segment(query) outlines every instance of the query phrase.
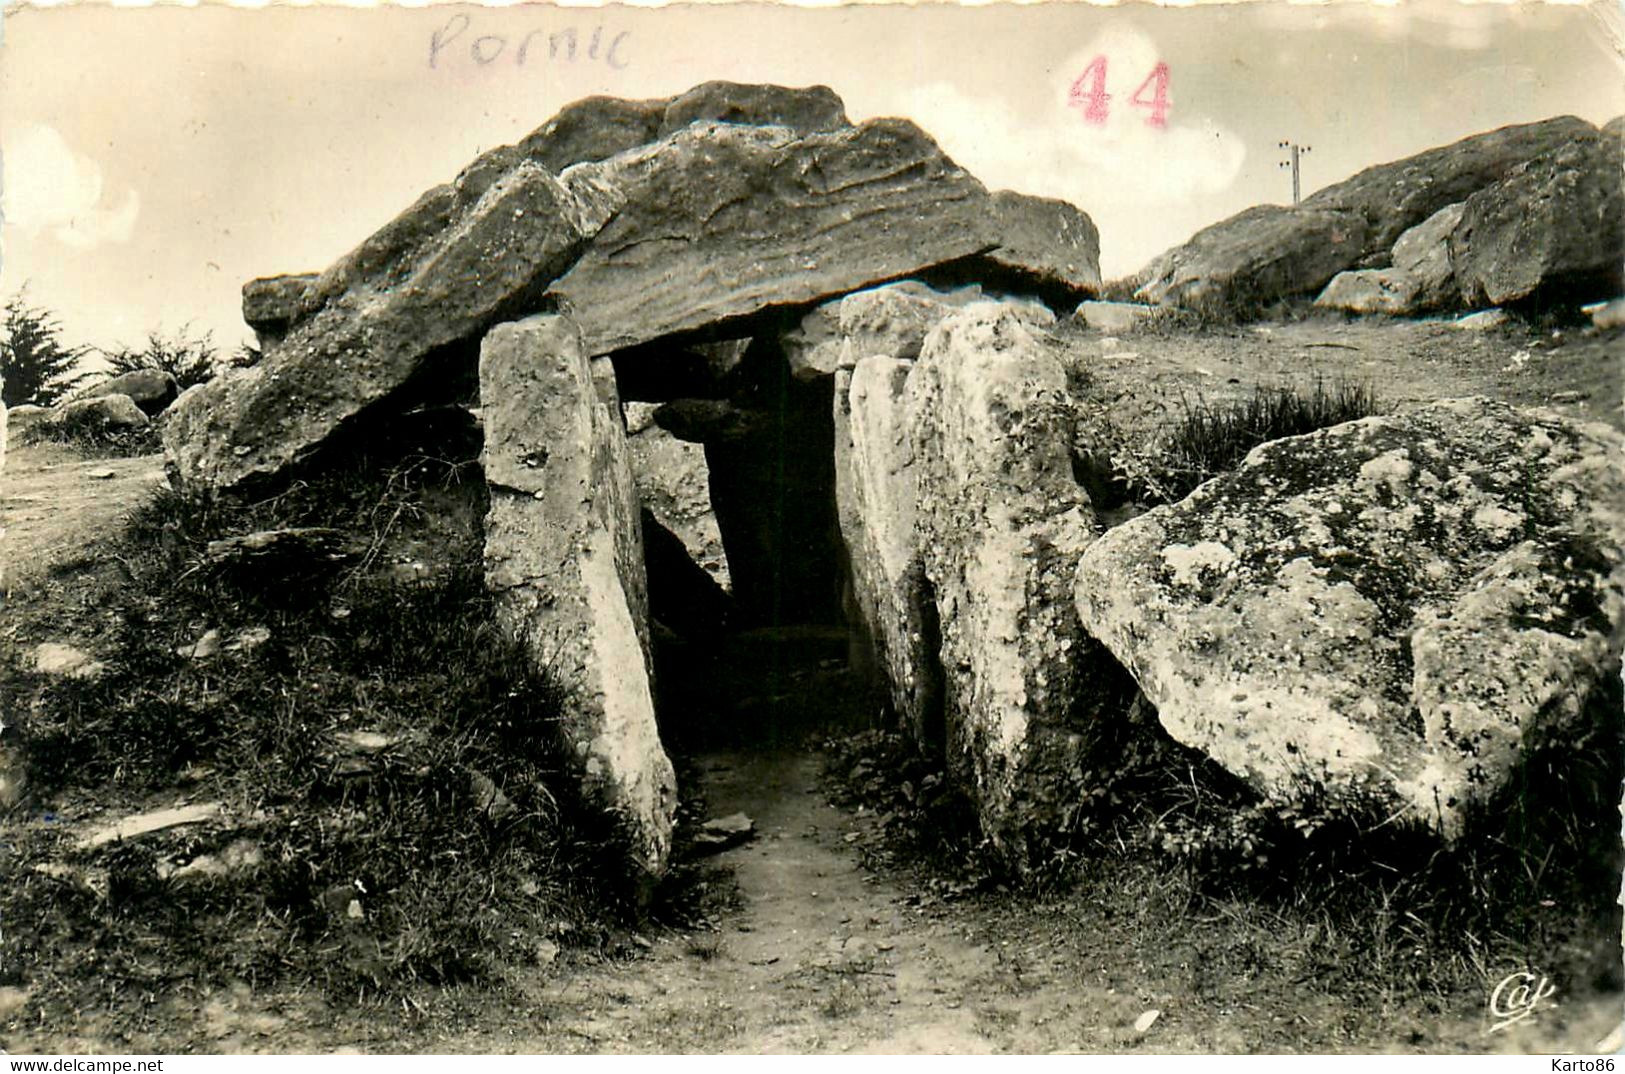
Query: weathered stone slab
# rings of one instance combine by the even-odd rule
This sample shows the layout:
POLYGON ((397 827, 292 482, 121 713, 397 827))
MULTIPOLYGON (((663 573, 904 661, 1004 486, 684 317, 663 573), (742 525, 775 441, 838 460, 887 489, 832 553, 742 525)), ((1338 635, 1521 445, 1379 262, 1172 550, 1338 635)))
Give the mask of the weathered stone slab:
POLYGON ((242 288, 242 311, 244 320, 261 338, 262 343, 268 338, 278 340, 284 336, 293 323, 306 313, 308 298, 319 276, 316 272, 256 278, 245 283, 242 288))
POLYGON ((841 99, 827 86, 800 88, 766 84, 747 84, 713 80, 699 85, 671 99, 664 110, 657 137, 663 137, 696 122, 785 127, 802 134, 841 130, 851 127, 841 99))
POLYGON ((1450 240, 1456 277, 1468 302, 1500 305, 1543 295, 1577 304, 1618 295, 1625 284, 1625 216, 1620 144, 1594 131, 1520 167, 1505 179, 1470 196, 1450 240))
POLYGON ((1018 866, 1027 860, 1031 836, 1056 828, 1063 813, 1086 790, 1077 785, 1090 744, 1094 713, 1078 702, 1090 687, 1083 632, 1067 599, 1077 558, 1095 537, 1091 505, 1072 477, 1068 437, 1073 418, 1057 342, 1013 309, 990 303, 970 307, 936 326, 908 378, 904 421, 913 442, 918 540, 940 627, 949 771, 977 801, 984 829, 999 849, 1018 866))
POLYGON ((1156 312, 1155 307, 1136 303, 1088 300, 1080 303, 1074 310, 1073 318, 1089 328, 1111 335, 1121 335, 1132 331, 1150 319, 1156 312))
POLYGON ((978 285, 941 292, 921 282, 908 280, 857 291, 812 309, 793 329, 783 335, 781 342, 792 377, 805 380, 834 374, 839 369, 853 369, 861 359, 878 354, 910 361, 918 356, 929 330, 954 310, 987 299, 978 285))
POLYGON ((183 482, 220 490, 279 474, 306 457, 341 427, 406 384, 440 348, 476 340, 487 327, 533 304, 546 284, 571 263, 593 222, 551 174, 528 162, 501 179, 452 227, 444 229, 406 261, 393 260, 400 252, 372 251, 363 260, 386 259, 387 268, 357 276, 342 297, 295 327, 286 339, 257 366, 222 376, 186 394, 169 410, 164 429, 165 447, 183 482))
POLYGON ((149 418, 158 415, 178 397, 180 390, 175 377, 159 369, 139 369, 115 376, 86 391, 82 398, 94 398, 119 395, 129 397, 149 418))
POLYGON ((652 422, 639 430, 629 429, 629 441, 634 475, 641 503, 654 514, 657 520, 680 539, 689 557, 725 589, 729 584, 729 574, 717 522, 710 501, 709 475, 703 446, 679 439, 652 422))
POLYGON ((787 128, 700 124, 681 129, 664 140, 597 163, 576 165, 560 178, 583 199, 589 191, 618 207, 573 267, 553 284, 548 293, 580 320, 589 352, 608 353, 673 334, 711 330, 781 307, 808 304, 998 246, 984 189, 910 122, 886 119, 846 130, 799 135, 787 128))
POLYGON ((612 368, 607 359, 588 360, 576 325, 563 316, 539 316, 497 326, 485 337, 480 360, 481 399, 486 441, 484 464, 491 497, 485 550, 487 584, 496 596, 499 623, 528 647, 536 663, 569 691, 562 729, 579 762, 584 791, 619 820, 632 864, 647 877, 658 877, 667 865, 676 800, 674 772, 658 738, 651 691, 647 603, 640 516, 612 368))
POLYGON ((1297 207, 1257 206, 1196 233, 1186 244, 1162 254, 1143 271, 1145 282, 1134 294, 1147 302, 1219 314, 1247 315, 1284 296, 1315 293, 1360 258, 1367 245, 1366 222, 1360 214, 1344 210, 1316 210, 1306 205, 1297 207))
POLYGON ((1544 157, 1579 137, 1596 137, 1596 128, 1574 116, 1563 116, 1527 124, 1511 125, 1478 134, 1395 161, 1368 167, 1350 178, 1317 191, 1302 201, 1305 208, 1355 211, 1366 221, 1367 254, 1380 255, 1390 250, 1401 234, 1452 203, 1465 201, 1468 196, 1507 177, 1523 163, 1544 157))
POLYGON ((84 834, 74 844, 76 849, 82 851, 94 849, 113 842, 134 840, 143 836, 179 827, 200 824, 219 819, 224 815, 224 805, 218 801, 185 805, 129 816, 84 834))
POLYGON ((659 138, 663 119, 671 99, 632 100, 603 96, 594 96, 571 103, 519 143, 517 148, 524 157, 540 164, 556 174, 577 163, 600 161, 659 138))
POLYGON ((1401 315, 1416 311, 1421 288, 1417 280, 1403 269, 1391 268, 1352 270, 1338 273, 1315 300, 1316 306, 1358 313, 1378 313, 1401 315))
POLYGON ((1068 202, 1003 190, 992 194, 992 208, 1001 245, 985 256, 991 265, 1027 285, 1022 289, 1061 301, 1098 293, 1101 286, 1098 230, 1085 212, 1068 202))
POLYGON ((37 424, 43 428, 105 433, 126 431, 145 428, 151 424, 151 418, 129 397, 122 394, 108 394, 72 400, 53 407, 37 424))
POLYGON ((1594 683, 1617 670, 1625 592, 1625 479, 1618 465, 1625 439, 1609 428, 1479 399, 1440 402, 1393 418, 1371 418, 1260 446, 1234 472, 1209 482, 1178 504, 1158 508, 1108 532, 1082 555, 1075 594, 1084 626, 1132 671, 1171 736, 1201 750, 1272 798, 1380 820, 1396 814, 1455 836, 1468 812, 1503 788, 1521 752, 1562 737, 1594 683))
POLYGON ((1407 274, 1416 284, 1415 312, 1457 307, 1461 301, 1460 289, 1456 281, 1450 239, 1461 218, 1465 203, 1453 203, 1433 214, 1421 223, 1401 234, 1391 250, 1393 266, 1407 274))
POLYGON ((905 415, 906 385, 913 360, 876 353, 859 361, 854 370, 837 373, 835 397, 837 513, 851 571, 852 600, 874 653, 864 656, 877 664, 899 721, 928 754, 942 756, 946 748, 942 718, 942 678, 935 604, 928 591, 916 528, 917 480, 913 446, 905 415))

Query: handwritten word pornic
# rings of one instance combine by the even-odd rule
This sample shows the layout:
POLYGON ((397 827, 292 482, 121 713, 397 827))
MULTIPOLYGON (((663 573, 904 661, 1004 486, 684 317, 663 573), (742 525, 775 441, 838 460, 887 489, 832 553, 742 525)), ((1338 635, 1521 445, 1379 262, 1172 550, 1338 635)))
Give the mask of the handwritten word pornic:
POLYGON ((623 69, 628 65, 627 52, 630 31, 611 32, 600 26, 593 27, 588 34, 573 26, 529 29, 521 32, 474 32, 473 19, 468 14, 457 14, 430 35, 427 64, 432 68, 471 63, 483 67, 501 63, 521 67, 548 61, 602 63, 612 68, 623 69))

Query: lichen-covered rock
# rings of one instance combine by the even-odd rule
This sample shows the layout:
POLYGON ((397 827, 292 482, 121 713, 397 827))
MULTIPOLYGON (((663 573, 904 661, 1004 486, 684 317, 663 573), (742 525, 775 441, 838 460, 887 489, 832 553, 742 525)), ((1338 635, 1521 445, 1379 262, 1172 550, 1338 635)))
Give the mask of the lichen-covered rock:
POLYGON ((1391 255, 1394 268, 1406 273, 1416 284, 1415 308, 1417 312, 1455 307, 1461 303, 1460 289, 1456 281, 1450 239, 1461 218, 1466 203, 1458 202, 1444 207, 1421 223, 1401 234, 1392 247, 1391 255))
POLYGON ((1357 211, 1259 205, 1196 233, 1188 242, 1159 256, 1141 274, 1145 281, 1135 292, 1136 297, 1151 303, 1225 315, 1247 315, 1282 296, 1317 293, 1338 273, 1354 265, 1367 246, 1366 221, 1357 211))
POLYGON ((1471 196, 1449 241, 1457 280, 1468 301, 1502 305, 1542 294, 1578 303, 1615 296, 1625 284, 1625 198, 1619 142, 1592 131, 1537 159, 1525 163, 1505 179, 1471 196))
POLYGON ((939 655, 940 639, 934 602, 928 592, 916 529, 917 495, 914 449, 904 413, 906 385, 913 359, 876 353, 859 360, 854 369, 837 374, 835 397, 837 513, 850 567, 853 605, 873 652, 858 662, 876 664, 900 723, 929 755, 941 756, 945 749, 939 655))
POLYGON ((480 358, 481 399, 486 441, 484 464, 491 500, 486 526, 486 581, 496 598, 498 622, 532 652, 535 663, 569 691, 561 729, 578 759, 585 792, 619 820, 632 863, 645 877, 659 877, 668 862, 676 800, 674 772, 659 740, 652 701, 646 584, 639 511, 612 368, 607 359, 588 360, 575 324, 562 316, 540 316, 497 326, 485 337, 480 358))
POLYGON ((184 395, 168 412, 164 430, 165 448, 182 481, 206 489, 224 489, 279 474, 309 455, 341 428, 402 387, 438 352, 457 343, 471 346, 488 327, 532 304, 546 284, 569 265, 597 220, 544 169, 526 162, 497 182, 458 221, 418 246, 373 238, 364 254, 353 254, 354 270, 341 296, 295 326, 286 339, 254 367, 223 375, 184 395))
POLYGON ((1479 399, 1440 402, 1396 417, 1367 419, 1260 446, 1237 471, 1209 482, 1179 504, 1158 508, 1112 530, 1082 555, 1075 595, 1084 626, 1133 673, 1172 737, 1204 752, 1276 800, 1320 803, 1325 810, 1403 816, 1457 835, 1465 815, 1504 785, 1521 751, 1561 734, 1592 686, 1618 658, 1625 591, 1625 483, 1618 465, 1625 440, 1609 428, 1479 399))
POLYGON ((605 160, 568 168, 560 178, 576 196, 605 204, 607 221, 575 265, 552 285, 548 294, 580 320, 590 353, 607 353, 665 337, 740 322, 779 307, 803 305, 997 247, 984 187, 956 165, 918 128, 905 120, 881 119, 851 129, 803 134, 787 128, 698 123, 661 140, 605 160))
POLYGON ((1338 273, 1315 300, 1316 306, 1358 313, 1382 313, 1400 315, 1416 311, 1420 286, 1406 271, 1396 268, 1352 270, 1338 273))
POLYGON ((262 344, 279 341, 295 321, 306 313, 308 298, 319 274, 305 273, 256 278, 245 283, 242 288, 242 312, 244 320, 258 335, 262 344))
POLYGON ((121 394, 109 394, 69 401, 54 407, 37 423, 39 428, 59 432, 111 433, 146 428, 152 420, 129 396, 121 394))
POLYGON ((912 441, 917 496, 915 523, 924 572, 940 624, 949 771, 976 800, 984 829, 999 849, 1018 867, 1027 861, 1031 837, 1053 827, 1084 791, 1076 782, 1092 740, 1095 713, 1082 701, 1092 688, 1084 638, 1068 597, 1077 558, 1095 537, 1092 506, 1073 478, 1067 437, 1073 418, 1057 341, 1010 307, 986 302, 959 312, 934 328, 908 379, 903 420, 912 441))

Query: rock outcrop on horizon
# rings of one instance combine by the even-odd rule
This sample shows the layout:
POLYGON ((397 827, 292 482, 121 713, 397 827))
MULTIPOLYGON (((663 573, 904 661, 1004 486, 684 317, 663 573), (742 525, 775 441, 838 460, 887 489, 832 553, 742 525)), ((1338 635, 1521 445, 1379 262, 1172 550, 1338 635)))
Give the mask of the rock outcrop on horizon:
MULTIPOLYGON (((1414 287, 1393 253, 1394 244, 1407 232, 1453 204, 1461 203, 1576 142, 1596 142, 1600 132, 1582 119, 1567 116, 1485 132, 1390 163, 1377 165, 1314 193, 1295 206, 1258 205, 1198 232, 1192 239, 1158 256, 1138 274, 1136 296, 1145 301, 1229 316, 1250 316, 1279 299, 1317 294, 1341 272, 1384 269, 1386 275, 1358 277, 1337 286, 1326 305, 1353 302, 1353 308, 1405 313, 1426 296, 1426 287, 1414 287)), ((1613 161, 1617 186, 1618 160, 1613 161)))
POLYGON ((1316 814, 1381 819, 1395 814, 1455 837, 1467 816, 1504 789, 1520 757, 1544 743, 1560 741, 1603 676, 1617 674, 1625 596, 1625 480, 1618 466, 1625 440, 1613 429, 1479 399, 1435 403, 1395 417, 1370 418, 1258 447, 1235 472, 1213 479, 1180 503, 1161 507, 1111 530, 1082 554, 1075 596, 1084 627, 1130 669, 1172 737, 1207 754, 1277 802, 1312 803, 1316 814))
POLYGON ((1521 165, 1512 175, 1469 196, 1449 241, 1455 278, 1469 305, 1513 303, 1546 292, 1564 292, 1582 301, 1615 297, 1625 289, 1625 195, 1622 191, 1622 152, 1619 139, 1592 134, 1572 141, 1553 152, 1521 165))

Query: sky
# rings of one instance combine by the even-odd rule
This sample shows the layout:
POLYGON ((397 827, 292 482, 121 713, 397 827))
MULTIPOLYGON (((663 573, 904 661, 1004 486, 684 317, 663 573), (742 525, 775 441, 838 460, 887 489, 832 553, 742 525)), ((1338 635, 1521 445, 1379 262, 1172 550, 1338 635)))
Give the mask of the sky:
POLYGON ((240 284, 256 276, 321 269, 486 148, 519 140, 565 104, 588 94, 663 97, 710 79, 832 86, 854 120, 903 114, 987 185, 1066 199, 1087 211, 1099 227, 1105 276, 1121 277, 1202 227, 1253 204, 1291 200, 1279 141, 1303 143, 1304 195, 1368 166, 1501 125, 1572 113, 1597 124, 1625 111, 1619 10, 1606 1, 1592 5, 1246 3, 1176 8, 1068 3, 793 8, 750 5, 681 7, 155 8, 62 7, 8 12, 0 56, 0 295, 18 291, 57 314, 70 341, 109 349, 187 325, 228 349, 252 337, 240 319, 240 284), (577 33, 576 55, 547 52, 549 34, 577 33))

